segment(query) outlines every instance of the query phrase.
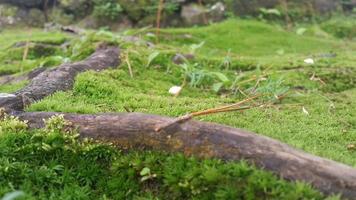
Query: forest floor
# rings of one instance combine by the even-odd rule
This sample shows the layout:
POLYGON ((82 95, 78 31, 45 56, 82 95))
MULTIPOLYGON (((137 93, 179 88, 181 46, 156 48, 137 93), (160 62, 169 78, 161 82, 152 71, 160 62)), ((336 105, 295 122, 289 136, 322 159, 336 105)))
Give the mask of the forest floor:
MULTIPOLYGON (((233 20, 198 28, 162 29, 158 40, 153 29, 130 30, 120 34, 106 31, 88 31, 80 37, 54 31, 8 29, 0 33, 0 75, 20 75, 40 66, 53 67, 66 62, 81 60, 91 54, 102 43, 121 46, 122 63, 118 68, 97 72, 92 71, 80 74, 76 79, 73 90, 57 93, 31 105, 25 110, 32 111, 52 111, 78 113, 124 112, 143 112, 177 117, 192 112, 234 103, 253 95, 265 92, 271 95, 263 100, 276 102, 273 107, 252 109, 242 112, 231 112, 200 117, 199 120, 219 123, 248 130, 279 140, 304 151, 356 167, 356 41, 337 39, 312 26, 308 26, 306 32, 302 34, 297 31, 286 31, 282 27, 252 20, 233 20), (184 86, 178 97, 174 97, 168 92, 171 86, 184 86)), ((204 160, 159 152, 121 152, 109 145, 87 141, 78 141, 73 134, 64 135, 53 129, 30 131, 24 130, 22 124, 14 119, 8 119, 0 123, 0 178, 0 196, 15 190, 24 191, 25 198, 42 199, 119 199, 275 199, 324 199, 324 197, 305 183, 288 183, 267 172, 255 168, 243 162, 227 163, 216 160, 204 160)), ((22 81, 12 84, 0 85, 0 93, 12 93, 29 82, 22 81)))

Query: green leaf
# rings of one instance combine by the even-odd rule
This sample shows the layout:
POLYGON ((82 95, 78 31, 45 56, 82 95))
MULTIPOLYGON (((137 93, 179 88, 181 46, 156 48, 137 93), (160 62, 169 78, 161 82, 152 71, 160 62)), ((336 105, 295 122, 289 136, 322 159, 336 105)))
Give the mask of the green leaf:
POLYGON ((1 200, 14 200, 20 197, 22 197, 26 194, 24 192, 20 191, 16 191, 9 193, 4 196, 1 200))
POLYGON ((140 173, 141 176, 145 176, 150 174, 150 169, 146 167, 142 169, 140 173))
POLYGON ((52 146, 48 145, 50 144, 42 143, 42 149, 46 151, 48 151, 52 150, 52 146))
POLYGON ((296 32, 298 36, 299 35, 303 35, 307 30, 306 28, 300 27, 302 28, 298 28, 296 32))
POLYGON ((225 84, 230 82, 229 78, 224 74, 219 72, 213 72, 212 75, 215 75, 219 80, 225 84))
POLYGON ((205 43, 205 41, 202 42, 198 44, 192 44, 190 47, 192 53, 194 53, 194 52, 202 47, 203 47, 203 46, 205 43))
POLYGON ((281 16, 281 12, 277 9, 270 9, 262 8, 261 7, 260 12, 266 15, 269 14, 267 15, 272 15, 281 16))
POLYGON ((218 93, 223 86, 224 84, 220 82, 221 83, 217 83, 213 84, 212 88, 214 92, 218 93))
POLYGON ((159 51, 155 51, 151 53, 148 57, 148 59, 146 67, 149 67, 154 59, 161 53, 159 51))
POLYGON ((57 165, 52 168, 52 169, 56 171, 63 171, 64 170, 64 166, 62 165, 57 165))

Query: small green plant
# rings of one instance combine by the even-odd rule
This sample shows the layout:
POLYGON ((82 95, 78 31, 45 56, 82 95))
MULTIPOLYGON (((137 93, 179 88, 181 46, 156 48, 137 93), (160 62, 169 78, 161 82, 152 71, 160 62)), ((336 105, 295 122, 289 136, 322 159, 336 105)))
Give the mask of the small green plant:
POLYGON ((335 17, 321 24, 321 28, 325 31, 338 38, 340 38, 351 39, 356 37, 356 17, 352 17, 348 18, 344 17, 335 17))
POLYGON ((98 45, 103 43, 111 45, 118 45, 122 40, 121 36, 107 31, 102 30, 98 31, 89 31, 83 34, 82 36, 71 41, 71 45, 69 49, 69 58, 65 58, 63 61, 69 60, 73 61, 82 60, 84 59, 94 52, 98 45))
POLYGON ((225 68, 227 70, 229 70, 232 64, 231 51, 231 49, 229 49, 225 57, 224 57, 220 67, 225 68))
POLYGON ((56 115, 49 118, 50 119, 45 120, 45 131, 49 133, 57 133, 64 132, 65 129, 68 129, 68 127, 71 127, 71 123, 67 121, 64 119, 64 115, 56 115))
POLYGON ((148 56, 147 61, 146 67, 149 67, 154 59, 158 57, 160 54, 160 52, 158 51, 154 51, 148 56))
POLYGON ((27 125, 27 121, 21 121, 16 117, 7 115, 3 109, 0 109, 0 135, 4 133, 11 132, 18 132, 26 130, 28 126, 27 125))
POLYGON ((189 85, 192 87, 197 87, 206 85, 207 81, 208 83, 211 77, 209 72, 205 70, 201 69, 199 63, 197 63, 191 64, 190 62, 186 62, 182 64, 181 63, 180 68, 182 69, 183 77, 184 75, 184 80, 189 82, 189 85))
POLYGON ((156 174, 152 174, 150 168, 146 167, 145 167, 141 170, 140 175, 142 176, 141 181, 142 182, 147 181, 147 180, 155 178, 157 176, 156 174))
POLYGON ((220 72, 211 72, 210 74, 214 77, 217 82, 218 83, 214 83, 212 87, 213 91, 215 91, 217 93, 224 87, 229 87, 231 84, 231 82, 229 78, 224 74, 220 72))
POLYGON ((197 50, 203 47, 205 43, 205 41, 203 41, 198 44, 191 44, 190 47, 190 52, 191 54, 195 54, 197 50))
POLYGON ((260 8, 260 13, 259 18, 262 20, 268 20, 277 19, 281 18, 282 14, 278 9, 272 8, 274 9, 260 8))

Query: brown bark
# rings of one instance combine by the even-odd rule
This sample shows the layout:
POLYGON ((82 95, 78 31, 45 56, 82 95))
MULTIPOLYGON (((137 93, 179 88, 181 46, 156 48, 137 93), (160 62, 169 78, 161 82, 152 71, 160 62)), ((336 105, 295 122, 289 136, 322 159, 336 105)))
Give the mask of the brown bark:
POLYGON ((110 67, 117 67, 119 64, 119 52, 118 48, 114 47, 109 47, 105 48, 99 49, 86 60, 74 63, 62 65, 54 69, 44 71, 31 80, 29 85, 18 91, 14 93, 15 97, 0 98, 0 106, 8 110, 23 110, 25 107, 33 102, 38 101, 58 91, 63 91, 71 89, 74 83, 74 80, 77 74, 86 71, 91 70, 100 71, 106 69, 110 67))
MULTIPOLYGON (((194 121, 190 121, 179 124, 177 123, 157 133, 155 129, 163 124, 168 124, 174 120, 173 118, 137 113, 120 113, 118 114, 82 115, 70 114, 64 114, 66 120, 70 121, 75 127, 78 127, 79 132, 82 137, 98 139, 111 142, 123 148, 145 148, 169 151, 174 152, 182 152, 188 155, 194 155, 205 158, 210 157, 219 158, 225 160, 239 160, 244 159, 262 168, 273 172, 283 178, 288 180, 308 182, 318 189, 326 194, 342 194, 344 198, 356 199, 356 169, 340 163, 311 155, 270 138, 238 129, 216 124, 194 121)), ((31 128, 40 128, 44 126, 43 121, 57 113, 47 113, 43 112, 33 113, 26 113, 18 112, 13 114, 23 120, 28 120, 28 123, 31 128)))

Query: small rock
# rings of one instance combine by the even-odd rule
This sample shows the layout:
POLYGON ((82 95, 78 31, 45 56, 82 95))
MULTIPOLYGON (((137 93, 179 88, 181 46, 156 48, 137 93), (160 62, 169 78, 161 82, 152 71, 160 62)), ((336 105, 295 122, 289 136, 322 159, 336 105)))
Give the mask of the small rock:
POLYGON ((186 61, 184 60, 192 60, 196 57, 192 54, 181 54, 177 53, 173 58, 172 60, 174 64, 178 64, 176 65, 182 64, 186 61))
POLYGON ((209 21, 217 22, 223 20, 225 15, 225 11, 226 9, 223 3, 222 2, 218 2, 212 6, 209 11, 209 21))
POLYGON ((337 54, 335 53, 326 53, 318 55, 319 57, 324 58, 333 58, 337 57, 337 54))

